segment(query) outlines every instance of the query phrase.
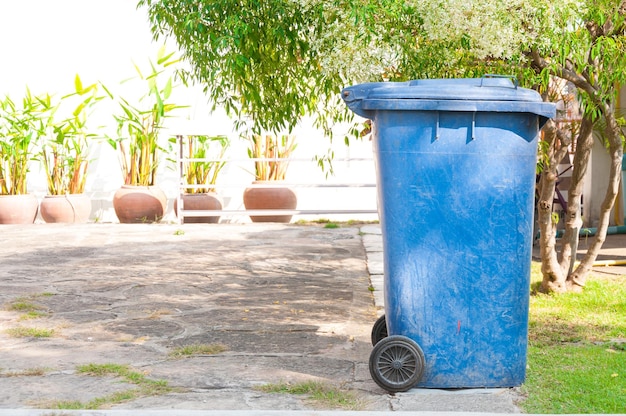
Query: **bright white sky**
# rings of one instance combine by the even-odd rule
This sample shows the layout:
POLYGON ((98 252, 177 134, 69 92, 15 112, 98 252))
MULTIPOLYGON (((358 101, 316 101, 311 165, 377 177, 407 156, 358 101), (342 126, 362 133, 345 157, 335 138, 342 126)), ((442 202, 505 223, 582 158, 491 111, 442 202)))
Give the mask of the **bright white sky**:
POLYGON ((157 48, 152 42, 152 37, 144 9, 137 10, 135 0, 0 0, 0 94, 22 94, 26 84, 36 93, 72 89, 74 74, 79 73, 85 84, 100 80, 107 84, 114 83, 133 75, 132 59, 142 63, 154 55, 157 48))
MULTIPOLYGON (((121 81, 137 76, 132 62, 144 70, 150 59, 154 60, 163 40, 154 43, 145 8, 137 9, 135 0, 0 0, 0 96, 9 95, 15 100, 20 100, 27 85, 33 94, 64 94, 72 92, 75 74, 79 74, 85 86, 100 80, 112 91, 132 100, 147 92, 132 89, 140 86, 134 82, 120 85, 121 81)), ((176 89, 176 103, 189 106, 177 114, 184 119, 206 119, 209 113, 207 102, 199 87, 188 90, 176 89)), ((219 117, 220 134, 232 134, 231 122, 221 113, 219 117)), ((166 51, 174 52, 174 42, 170 41, 166 51)), ((179 120, 169 120, 171 126, 179 120)), ((214 114, 210 119, 215 120, 218 115, 214 114)))

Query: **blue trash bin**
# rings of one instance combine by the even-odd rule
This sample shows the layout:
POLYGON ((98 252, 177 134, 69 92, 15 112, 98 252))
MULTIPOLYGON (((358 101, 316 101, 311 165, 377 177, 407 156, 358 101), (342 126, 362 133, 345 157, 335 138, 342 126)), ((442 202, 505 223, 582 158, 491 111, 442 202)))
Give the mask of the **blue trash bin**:
POLYGON ((555 104, 543 102, 538 92, 518 87, 510 78, 419 80, 401 83, 368 83, 345 88, 341 96, 352 111, 373 121, 373 145, 377 172, 379 207, 384 253, 385 314, 374 326, 371 337, 375 345, 370 358, 370 372, 375 382, 390 392, 404 391, 416 386, 435 388, 507 387, 520 385, 525 378, 535 175, 539 131, 547 119, 556 116, 555 104))

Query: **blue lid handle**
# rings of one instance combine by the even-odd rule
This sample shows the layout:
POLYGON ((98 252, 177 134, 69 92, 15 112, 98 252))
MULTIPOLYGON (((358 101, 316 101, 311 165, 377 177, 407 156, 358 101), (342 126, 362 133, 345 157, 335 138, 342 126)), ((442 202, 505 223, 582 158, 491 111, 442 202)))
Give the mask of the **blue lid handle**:
POLYGON ((373 83, 368 83, 360 84, 344 88, 341 93, 342 98, 350 110, 358 115, 368 119, 372 119, 376 111, 366 110, 362 109, 362 100, 368 98, 371 90, 384 86, 388 86, 389 82, 375 82, 373 83))

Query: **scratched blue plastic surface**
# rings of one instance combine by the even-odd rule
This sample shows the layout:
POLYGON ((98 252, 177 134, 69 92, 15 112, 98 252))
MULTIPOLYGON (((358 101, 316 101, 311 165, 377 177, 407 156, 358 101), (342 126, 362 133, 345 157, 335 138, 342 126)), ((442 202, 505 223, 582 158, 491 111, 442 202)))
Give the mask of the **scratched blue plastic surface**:
POLYGON ((385 271, 385 311, 389 335, 405 335, 417 342, 424 352, 426 367, 419 386, 432 388, 505 387, 521 385, 525 378, 535 170, 538 133, 546 118, 555 116, 555 105, 544 103, 534 91, 515 88, 509 80, 496 79, 497 86, 476 91, 476 80, 431 80, 422 100, 417 82, 395 85, 393 91, 378 92, 385 84, 364 84, 344 90, 344 98, 352 110, 374 121, 374 151, 377 169, 380 217, 383 239, 385 271), (352 88, 360 91, 361 97, 349 97, 352 88), (477 108, 467 110, 469 103, 477 108))

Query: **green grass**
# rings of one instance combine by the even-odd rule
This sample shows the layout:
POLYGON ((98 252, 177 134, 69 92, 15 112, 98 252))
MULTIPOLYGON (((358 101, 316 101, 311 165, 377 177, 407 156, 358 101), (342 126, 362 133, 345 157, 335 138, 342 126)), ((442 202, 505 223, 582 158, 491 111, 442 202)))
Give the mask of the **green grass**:
POLYGON ((178 347, 169 352, 168 357, 176 359, 200 355, 212 355, 221 353, 226 351, 226 347, 222 345, 218 344, 194 344, 190 345, 178 347))
POLYGON ((309 401, 313 403, 315 407, 329 409, 356 410, 362 410, 364 406, 363 403, 353 391, 338 388, 325 383, 313 381, 292 384, 288 383, 268 384, 258 387, 257 389, 266 393, 270 393, 300 395, 306 395, 309 401))
MULTIPOLYGON (((530 303, 528 369, 526 382, 522 388, 527 398, 520 405, 526 413, 626 413, 626 276, 616 277, 591 277, 583 293, 569 293, 557 295, 532 294, 530 303)), ((533 283, 541 279, 536 262, 533 266, 533 283)))
POLYGON ((47 403, 46 407, 58 409, 98 409, 115 404, 126 402, 141 397, 161 395, 171 392, 173 390, 165 380, 155 380, 149 379, 142 373, 132 370, 129 366, 117 364, 88 364, 76 367, 77 373, 97 377, 104 377, 109 376, 118 377, 130 384, 135 384, 137 388, 123 390, 101 397, 95 398, 87 402, 75 401, 56 401, 51 403, 47 403))
POLYGON ((27 296, 19 297, 4 306, 6 310, 11 311, 23 312, 23 315, 20 316, 19 320, 27 320, 40 318, 48 316, 47 308, 34 302, 35 299, 41 297, 49 297, 54 295, 45 291, 44 293, 27 296))
POLYGON ((531 346, 529 353, 529 371, 525 389, 529 399, 522 405, 526 413, 624 413, 626 409, 626 352, 606 345, 587 345, 567 344, 561 346, 541 347, 531 346))
POLYGON ((16 338, 48 338, 54 335, 54 329, 41 328, 19 327, 15 328, 10 328, 4 331, 10 336, 16 338))

